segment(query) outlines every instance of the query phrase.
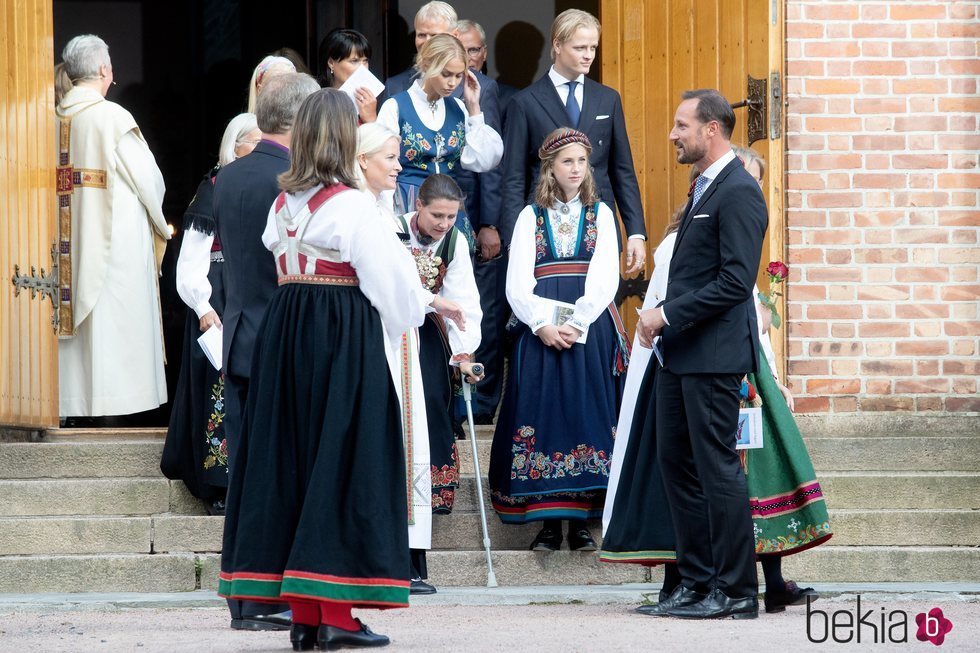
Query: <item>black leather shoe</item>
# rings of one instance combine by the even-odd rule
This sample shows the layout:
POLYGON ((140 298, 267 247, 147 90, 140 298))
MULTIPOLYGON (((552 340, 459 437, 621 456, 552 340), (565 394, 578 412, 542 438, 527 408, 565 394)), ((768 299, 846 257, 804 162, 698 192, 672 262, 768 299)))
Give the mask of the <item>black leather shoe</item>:
POLYGON ((590 532, 587 528, 580 528, 573 531, 569 530, 568 535, 569 549, 573 551, 596 551, 598 548, 590 532))
POLYGON ((411 579, 410 588, 410 595, 429 595, 437 593, 437 589, 432 585, 419 578, 411 579))
POLYGON ((238 630, 265 631, 278 631, 289 630, 292 624, 290 611, 276 614, 255 616, 248 616, 231 620, 231 628, 238 630))
POLYGON ((293 651, 301 651, 312 650, 317 644, 318 626, 299 624, 294 623, 291 627, 290 632, 290 640, 293 651))
POLYGON ((809 595, 811 601, 815 601, 819 598, 819 594, 812 588, 799 588, 797 584, 793 581, 786 581, 784 591, 765 591, 764 598, 765 611, 768 613, 776 613, 785 611, 786 606, 793 606, 805 604, 809 595))
POLYGON ((361 627, 356 631, 350 631, 324 624, 319 627, 317 643, 322 650, 335 650, 343 648, 355 648, 378 647, 387 646, 391 640, 386 636, 373 633, 360 619, 355 619, 361 627))
POLYGON ((718 589, 713 589, 703 601, 686 606, 677 606, 668 608, 666 612, 668 616, 689 619, 713 619, 730 617, 736 619, 753 619, 758 617, 758 601, 756 596, 741 598, 731 598, 718 589))
POLYGON ((652 604, 642 605, 636 608, 636 612, 649 616, 667 616, 667 611, 672 607, 688 606, 699 603, 705 599, 706 595, 687 588, 682 585, 678 585, 670 595, 666 596, 662 590, 660 594, 660 602, 656 604, 652 604))
POLYGON ((561 547, 563 537, 561 531, 557 529, 546 528, 542 528, 530 546, 530 550, 535 551, 542 551, 546 552, 553 551, 558 551, 561 547))

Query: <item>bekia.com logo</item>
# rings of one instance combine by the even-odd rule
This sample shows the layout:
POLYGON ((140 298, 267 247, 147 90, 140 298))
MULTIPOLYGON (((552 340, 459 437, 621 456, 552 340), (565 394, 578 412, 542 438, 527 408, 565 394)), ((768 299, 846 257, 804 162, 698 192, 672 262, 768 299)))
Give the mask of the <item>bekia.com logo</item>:
MULTIPOLYGON (((909 639, 909 614, 903 610, 887 611, 885 607, 862 610, 861 596, 857 595, 856 605, 853 610, 845 609, 830 611, 813 609, 811 597, 807 597, 806 634, 810 642, 819 644, 831 640, 837 643, 907 643, 909 639)), ((914 636, 920 642, 930 642, 936 646, 941 646, 954 624, 946 618, 940 608, 935 607, 926 612, 916 614, 914 619, 917 629, 914 636)))

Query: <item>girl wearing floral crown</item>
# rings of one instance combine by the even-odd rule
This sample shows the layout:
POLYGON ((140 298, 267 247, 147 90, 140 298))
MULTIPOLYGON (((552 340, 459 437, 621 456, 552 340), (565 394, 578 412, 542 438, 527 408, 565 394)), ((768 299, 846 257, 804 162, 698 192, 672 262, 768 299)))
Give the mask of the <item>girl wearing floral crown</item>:
POLYGON ((621 320, 613 302, 619 283, 619 256, 614 214, 598 199, 589 162, 591 146, 586 134, 566 127, 550 133, 539 151, 541 169, 533 204, 525 208, 516 220, 505 287, 518 332, 506 391, 493 442, 489 478, 493 505, 503 523, 545 522, 530 548, 534 551, 558 551, 562 542, 561 520, 568 520, 569 549, 592 552, 596 547, 585 521, 601 516, 625 369, 630 355, 621 320))

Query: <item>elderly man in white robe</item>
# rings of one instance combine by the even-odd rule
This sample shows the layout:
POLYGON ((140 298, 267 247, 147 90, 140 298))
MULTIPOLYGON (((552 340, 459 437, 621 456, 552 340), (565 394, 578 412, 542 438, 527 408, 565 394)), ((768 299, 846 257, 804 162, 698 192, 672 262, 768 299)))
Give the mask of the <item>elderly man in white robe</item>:
POLYGON ((130 112, 104 98, 114 79, 107 44, 95 35, 84 35, 73 38, 62 51, 66 69, 74 85, 58 105, 59 133, 58 187, 62 250, 70 249, 71 264, 70 309, 62 318, 70 321, 59 344, 60 412, 62 416, 100 416, 129 414, 153 409, 167 401, 164 367, 164 351, 158 278, 169 229, 161 210, 165 184, 154 158, 130 112))

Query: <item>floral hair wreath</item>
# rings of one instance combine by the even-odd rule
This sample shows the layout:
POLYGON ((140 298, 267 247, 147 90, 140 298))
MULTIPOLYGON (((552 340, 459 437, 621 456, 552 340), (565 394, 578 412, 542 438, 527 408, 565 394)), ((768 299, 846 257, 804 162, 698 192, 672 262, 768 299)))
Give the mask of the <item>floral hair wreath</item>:
POLYGON ((591 153, 592 147, 587 134, 574 129, 568 128, 558 132, 544 142, 539 150, 539 158, 543 159, 563 148, 573 144, 579 144, 585 147, 588 152, 591 153))

